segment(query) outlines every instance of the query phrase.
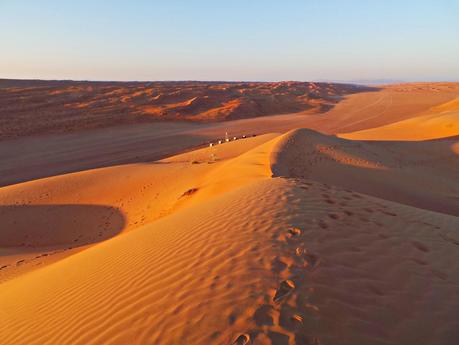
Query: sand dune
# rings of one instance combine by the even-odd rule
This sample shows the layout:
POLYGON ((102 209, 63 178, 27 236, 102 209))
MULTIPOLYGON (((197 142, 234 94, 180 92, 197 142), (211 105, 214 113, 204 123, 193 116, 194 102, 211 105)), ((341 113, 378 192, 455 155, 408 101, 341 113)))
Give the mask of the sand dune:
MULTIPOLYGON (((0 188, 2 204, 9 205, 20 198, 36 196, 28 207, 38 204, 88 204, 116 207, 124 218, 124 226, 120 234, 83 250, 40 269, 35 269, 0 284, 0 343, 6 344, 334 344, 450 344, 459 339, 457 318, 459 271, 458 233, 459 195, 456 139, 415 142, 363 142, 346 140, 308 130, 297 130, 281 135, 270 135, 241 140, 172 157, 150 165, 136 164, 77 173, 0 188), (53 190, 44 203, 40 198, 46 190, 53 190), (151 217, 137 224, 143 214, 151 217), (158 193, 161 202, 153 202, 158 193)), ((22 238, 13 231, 8 241, 16 245, 22 238)), ((29 236, 35 236, 38 230, 30 230, 29 236)), ((42 230, 45 239, 51 234, 42 230)))
POLYGON ((459 95, 459 83, 408 83, 410 84, 391 85, 381 86, 378 92, 366 92, 348 96, 345 100, 340 102, 323 117, 317 117, 309 121, 304 127, 308 127, 325 133, 332 134, 353 132, 382 126, 409 119, 423 114, 427 114, 431 109, 456 99, 459 95))
MULTIPOLYGON (((84 116, 91 118, 77 123, 75 128, 67 128, 69 133, 46 134, 27 136, 30 130, 22 127, 31 125, 32 129, 41 124, 56 126, 60 126, 73 118, 67 109, 58 108, 47 121, 29 121, 27 116, 34 114, 24 110, 25 121, 20 116, 15 120, 16 112, 8 112, 3 118, 6 126, 11 126, 13 132, 21 132, 19 138, 0 141, 0 156, 3 164, 0 165, 0 186, 8 185, 60 174, 123 164, 150 162, 220 139, 228 132, 232 136, 271 133, 284 133, 295 128, 310 128, 320 132, 329 134, 346 133, 374 128, 428 114, 433 107, 442 105, 459 97, 459 83, 431 83, 429 84, 405 84, 381 87, 370 92, 364 92, 342 95, 338 99, 331 93, 330 97, 334 98, 334 107, 330 109, 312 108, 304 112, 216 122, 175 122, 167 121, 147 123, 139 123, 127 114, 110 112, 105 115, 95 115, 89 110, 82 110, 84 116), (126 118, 129 124, 112 120, 111 116, 126 118), (87 127, 98 123, 104 128, 88 129, 87 127)), ((272 93, 294 91, 294 85, 275 90, 280 84, 262 84, 266 88, 272 87, 272 93)), ((58 91, 70 86, 63 82, 48 86, 58 91)), ((95 97, 103 97, 103 84, 99 84, 102 90, 93 90, 95 97)), ((195 92, 207 92, 202 84, 195 92)), ((322 102, 324 98, 318 98, 313 101, 322 102)), ((28 83, 14 87, 26 87, 28 83)), ((35 86, 45 87, 46 83, 35 86)), ((9 88, 15 84, 6 84, 9 88)), ((188 92, 194 91, 191 86, 188 92)))
POLYGON ((290 133, 283 138, 273 154, 273 171, 276 176, 299 177, 314 180, 409 205, 459 216, 459 191, 457 181, 459 174, 458 156, 451 147, 459 142, 457 138, 426 142, 404 142, 352 141, 323 135, 304 128, 290 133))
POLYGON ((17 275, 54 262, 55 255, 60 259, 64 256, 73 254, 80 249, 85 249, 88 245, 105 240, 122 232, 130 231, 174 212, 188 203, 189 199, 187 192, 203 184, 204 176, 222 162, 235 157, 251 148, 271 139, 276 135, 263 135, 209 148, 201 149, 149 164, 134 164, 91 170, 32 181, 5 187, 0 189, 0 215, 2 222, 2 235, 0 242, 3 254, 0 258, 0 279, 9 279, 17 275))
POLYGON ((362 86, 326 83, 288 82, 269 83, 253 82, 153 82, 99 82, 77 81, 0 80, 0 140, 50 133, 73 133, 90 129, 112 127, 118 125, 164 121, 215 121, 228 120, 305 111, 322 112, 335 104, 345 95, 375 89, 362 86))
POLYGON ((340 137, 351 139, 364 140, 423 140, 439 138, 450 137, 459 135, 459 97, 451 101, 431 108, 426 114, 417 116, 406 120, 400 121, 383 126, 349 133, 341 134, 340 137))

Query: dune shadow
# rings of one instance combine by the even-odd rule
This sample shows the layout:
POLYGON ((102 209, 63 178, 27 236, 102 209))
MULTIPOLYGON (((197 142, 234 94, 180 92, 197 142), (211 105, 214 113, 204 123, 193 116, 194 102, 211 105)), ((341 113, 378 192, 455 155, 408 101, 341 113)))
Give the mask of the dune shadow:
POLYGON ((207 146, 209 138, 193 134, 179 133, 159 137, 154 134, 149 135, 147 125, 136 134, 124 133, 123 128, 112 130, 112 135, 108 130, 93 132, 33 138, 25 138, 14 141, 0 142, 0 187, 58 175, 119 165, 142 163, 150 163, 172 155, 207 146), (93 145, 96 140, 97 145, 93 145))
POLYGON ((102 241, 112 237, 121 232, 126 224, 126 219, 119 209, 107 205, 46 204, 42 205, 0 205, 0 247, 39 247, 61 245, 76 247, 102 241))
POLYGON ((337 186, 380 198, 424 209, 457 216, 459 212, 459 205, 455 200, 459 186, 458 182, 453 176, 459 172, 456 167, 457 155, 451 148, 451 140, 438 140, 414 142, 408 141, 358 141, 338 139, 332 136, 327 136, 308 130, 301 133, 295 137, 299 142, 279 153, 280 160, 272 166, 274 176, 281 176, 289 178, 302 178, 337 186))

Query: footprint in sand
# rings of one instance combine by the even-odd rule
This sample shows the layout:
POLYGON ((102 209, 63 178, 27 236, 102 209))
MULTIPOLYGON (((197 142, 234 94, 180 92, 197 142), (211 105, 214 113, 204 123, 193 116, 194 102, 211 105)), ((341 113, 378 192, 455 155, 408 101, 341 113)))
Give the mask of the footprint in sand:
POLYGON ((295 323, 297 323, 302 324, 304 320, 302 316, 296 314, 291 316, 291 320, 295 323))
POLYGON ((253 318, 258 327, 265 326, 270 326, 274 325, 274 310, 273 306, 266 304, 265 304, 259 307, 255 312, 253 318))
POLYGON ((273 301, 277 303, 287 296, 294 290, 295 286, 294 282, 290 280, 285 280, 281 282, 279 287, 276 291, 273 301))
POLYGON ((301 230, 299 228, 295 228, 293 227, 288 229, 289 236, 290 238, 299 237, 301 234, 301 230))
POLYGON ((320 260, 318 256, 314 254, 310 253, 308 253, 306 249, 302 247, 297 247, 295 250, 295 255, 298 257, 302 257, 304 261, 304 266, 302 267, 306 268, 306 267, 312 270, 313 270, 319 266, 320 262, 320 260))
POLYGON ((249 344, 250 340, 250 336, 247 334, 242 334, 238 336, 232 344, 237 345, 244 345, 249 344))
POLYGON ((279 273, 283 271, 287 268, 288 265, 278 257, 276 257, 272 260, 271 265, 271 271, 275 273, 279 273))

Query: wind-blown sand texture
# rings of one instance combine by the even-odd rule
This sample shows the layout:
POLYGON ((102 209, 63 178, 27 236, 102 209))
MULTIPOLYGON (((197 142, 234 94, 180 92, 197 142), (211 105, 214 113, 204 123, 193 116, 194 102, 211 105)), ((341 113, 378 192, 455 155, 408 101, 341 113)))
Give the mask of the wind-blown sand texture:
MULTIPOLYGON (((0 188, 0 344, 306 344, 454 344, 458 342, 459 274, 459 141, 457 134, 443 131, 442 127, 430 127, 430 136, 436 140, 413 141, 412 132, 394 141, 381 141, 379 128, 389 124, 369 114, 356 112, 350 117, 375 124, 374 134, 363 141, 346 139, 308 129, 284 130, 299 119, 290 117, 288 124, 278 117, 267 125, 279 131, 177 154, 160 160, 87 169, 11 185, 0 188)), ((395 122, 416 119, 421 132, 423 111, 439 112, 450 111, 454 93, 434 104, 414 110, 402 120, 396 107, 390 118, 395 122)), ((231 126, 249 125, 247 131, 261 123, 246 119, 231 126)), ((339 104, 346 107, 363 94, 357 94, 339 104)), ((221 127, 207 127, 200 130, 215 134, 221 127)), ((318 125, 314 116, 310 127, 318 125)))

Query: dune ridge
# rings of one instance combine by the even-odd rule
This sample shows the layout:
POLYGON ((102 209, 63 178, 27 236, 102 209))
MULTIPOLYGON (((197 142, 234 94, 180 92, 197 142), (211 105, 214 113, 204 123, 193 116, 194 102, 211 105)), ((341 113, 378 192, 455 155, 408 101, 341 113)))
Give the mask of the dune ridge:
POLYGON ((409 205, 459 216, 459 210, 457 178, 459 171, 458 158, 452 147, 458 143, 457 137, 427 142, 409 142, 353 141, 325 135, 306 129, 299 129, 285 135, 274 150, 272 158, 272 168, 275 176, 300 177, 314 180, 409 205))
MULTIPOLYGON (((300 128, 285 134, 228 143, 218 147, 217 159, 212 158, 212 147, 159 161, 161 169, 178 169, 181 177, 196 169, 197 178, 192 177, 177 188, 176 198, 187 198, 186 204, 170 213, 40 269, 36 269, 0 284, 0 343, 9 344, 204 344, 229 344, 247 341, 257 344, 445 344, 458 339, 456 313, 459 302, 456 292, 459 277, 458 236, 458 203, 457 166, 451 163, 458 155, 450 148, 458 141, 438 140, 415 143, 350 141, 300 128), (425 161, 425 150, 430 150, 436 162, 425 161), (418 172, 422 182, 412 180, 418 172)), ((124 166, 122 175, 138 176, 144 168, 150 178, 158 177, 156 188, 161 187, 161 174, 148 167, 124 166)))
POLYGON ((187 193, 204 184, 208 173, 232 158, 275 137, 275 134, 254 137, 211 148, 197 150, 152 163, 124 165, 84 171, 31 181, 6 187, 0 188, 0 216, 2 220, 2 237, 0 245, 0 280, 11 279, 19 274, 45 266, 94 244, 119 234, 133 230, 173 213, 196 198, 196 193, 187 193), (162 183, 168 179, 171 183, 162 183))

